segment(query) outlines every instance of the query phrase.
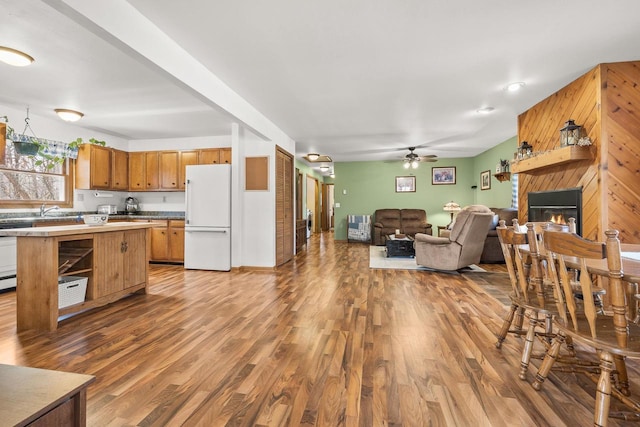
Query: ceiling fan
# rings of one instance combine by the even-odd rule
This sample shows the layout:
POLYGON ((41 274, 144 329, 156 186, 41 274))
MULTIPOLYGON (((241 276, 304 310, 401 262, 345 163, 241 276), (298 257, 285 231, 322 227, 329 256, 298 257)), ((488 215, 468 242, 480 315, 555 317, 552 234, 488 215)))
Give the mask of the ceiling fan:
POLYGON ((417 147, 408 147, 409 153, 404 156, 403 163, 403 167, 406 169, 412 168, 414 169, 418 168, 420 162, 433 162, 437 161, 437 155, 430 155, 420 156, 414 152, 417 147))

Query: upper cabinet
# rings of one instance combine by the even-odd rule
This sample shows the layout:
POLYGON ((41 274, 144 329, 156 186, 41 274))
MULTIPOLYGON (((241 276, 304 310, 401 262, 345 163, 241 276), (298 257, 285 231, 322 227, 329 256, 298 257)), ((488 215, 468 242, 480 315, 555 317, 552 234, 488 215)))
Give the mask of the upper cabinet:
POLYGON ((160 183, 160 188, 164 190, 174 190, 178 189, 179 179, 179 155, 178 151, 164 151, 159 153, 159 160, 160 168, 159 166, 160 175, 159 179, 160 183))
POLYGON ((144 191, 146 188, 146 171, 145 152, 130 152, 128 165, 129 187, 129 191, 144 191))
POLYGON ((81 146, 76 164, 76 189, 103 189, 123 191, 184 191, 187 165, 208 164, 231 164, 231 148, 221 148, 180 151, 176 150, 166 151, 155 151, 127 152, 106 147, 86 144, 81 146))
POLYGON ((179 155, 179 182, 178 189, 184 190, 186 186, 186 167, 190 165, 195 165, 199 164, 198 159, 198 151, 181 151, 179 155))
POLYGON ((75 188, 80 189, 96 189, 126 191, 129 187, 129 153, 116 149, 90 144, 84 144, 79 147, 79 152, 75 164, 76 184, 75 188))
POLYGON ((128 189, 128 153, 120 150, 112 149, 111 152, 111 189, 125 191, 128 189))
POLYGON ((215 148, 203 149, 199 150, 199 164, 231 164, 231 148, 227 147, 222 148, 215 148))
POLYGON ((154 151, 152 152, 145 152, 145 166, 146 174, 145 172, 146 179, 145 190, 155 190, 159 189, 160 178, 159 176, 160 168, 159 157, 159 152, 154 151))

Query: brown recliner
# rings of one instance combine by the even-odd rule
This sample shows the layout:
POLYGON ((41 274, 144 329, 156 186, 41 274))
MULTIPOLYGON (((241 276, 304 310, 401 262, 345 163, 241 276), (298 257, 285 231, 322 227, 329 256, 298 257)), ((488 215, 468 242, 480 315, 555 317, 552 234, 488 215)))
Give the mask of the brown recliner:
POLYGON ((412 237, 417 233, 432 234, 432 225, 427 222, 427 216, 425 210, 421 209, 379 209, 374 212, 373 245, 384 245, 388 235, 395 234, 396 230, 400 230, 400 233, 408 235, 412 237))
POLYGON ((424 234, 416 234, 414 244, 416 255, 416 264, 438 270, 444 270, 448 271, 457 270, 479 262, 489 225, 493 218, 494 214, 488 207, 480 205, 470 205, 459 212, 448 236, 444 237, 436 237, 424 234))

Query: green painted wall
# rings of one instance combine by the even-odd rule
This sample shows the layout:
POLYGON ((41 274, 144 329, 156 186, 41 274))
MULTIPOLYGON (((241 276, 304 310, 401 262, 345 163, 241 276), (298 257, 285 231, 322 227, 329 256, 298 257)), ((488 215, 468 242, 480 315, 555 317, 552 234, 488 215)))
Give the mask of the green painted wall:
POLYGON ((335 223, 334 235, 336 240, 346 240, 347 214, 372 215, 376 209, 387 208, 420 208, 426 210, 428 223, 432 223, 435 235, 438 225, 447 225, 450 221, 450 215, 442 210, 443 205, 452 200, 463 206, 471 204, 483 204, 489 206, 507 207, 511 205, 511 186, 509 182, 501 183, 491 176, 491 190, 480 190, 480 173, 485 170, 490 170, 492 176, 500 159, 512 159, 517 146, 516 138, 514 137, 474 158, 464 158, 440 159, 432 163, 421 163, 418 169, 406 171, 399 162, 348 162, 334 163, 335 179, 335 223), (432 167, 456 167, 456 185, 432 185, 432 167), (395 193, 395 176, 416 176, 416 193, 395 193), (475 184, 478 188, 472 189, 475 184))
POLYGON ((517 138, 514 137, 482 153, 474 158, 475 178, 475 185, 477 185, 475 203, 491 207, 507 207, 511 206, 511 181, 500 182, 492 175, 496 173, 496 167, 500 159, 505 160, 512 160, 517 149, 517 138), (490 170, 491 176, 491 188, 488 190, 481 190, 480 181, 480 176, 482 171, 490 170))

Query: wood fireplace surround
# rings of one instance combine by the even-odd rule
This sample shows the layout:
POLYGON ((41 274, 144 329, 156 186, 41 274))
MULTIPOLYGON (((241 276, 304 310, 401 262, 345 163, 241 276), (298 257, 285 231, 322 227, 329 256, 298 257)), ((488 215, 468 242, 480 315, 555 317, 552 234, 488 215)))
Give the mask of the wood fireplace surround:
MULTIPOLYGON (((591 239, 604 239, 604 230, 612 228, 619 230, 621 241, 627 243, 640 243, 640 170, 637 166, 640 162, 640 61, 631 61, 598 65, 566 86, 518 116, 518 142, 527 141, 533 146, 533 152, 554 154, 567 149, 559 146, 559 131, 567 120, 572 119, 577 123, 583 125, 594 146, 586 148, 590 155, 564 162, 531 160, 519 170, 519 219, 522 224, 528 220, 528 193, 561 190, 569 188, 582 188, 582 236, 591 239)), ((568 150, 584 149, 572 146, 568 150)))

